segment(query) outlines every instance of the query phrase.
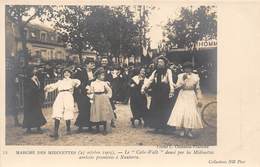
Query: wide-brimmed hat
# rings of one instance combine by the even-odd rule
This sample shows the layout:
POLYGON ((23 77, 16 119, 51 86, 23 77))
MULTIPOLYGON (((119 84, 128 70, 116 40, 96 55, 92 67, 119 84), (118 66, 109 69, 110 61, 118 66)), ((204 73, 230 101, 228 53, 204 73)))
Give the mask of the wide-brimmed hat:
POLYGON ((156 66, 157 64, 159 59, 164 60, 166 66, 169 66, 167 65, 171 62, 163 55, 161 55, 155 58, 154 59, 153 61, 156 66))
POLYGON ((188 61, 184 63, 183 64, 183 68, 193 68, 193 66, 192 62, 188 61))
POLYGON ((159 55, 158 58, 158 59, 162 59, 166 61, 170 61, 166 58, 167 57, 163 55, 159 55))
POLYGON ((96 62, 95 61, 94 58, 87 57, 85 60, 85 64, 92 63, 96 62))

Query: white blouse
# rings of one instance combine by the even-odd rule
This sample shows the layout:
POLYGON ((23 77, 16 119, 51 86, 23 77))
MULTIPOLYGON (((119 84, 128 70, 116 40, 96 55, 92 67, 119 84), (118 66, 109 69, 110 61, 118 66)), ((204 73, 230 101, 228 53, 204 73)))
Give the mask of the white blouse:
POLYGON ((88 94, 103 93, 103 92, 107 94, 109 97, 110 99, 112 96, 112 89, 110 87, 108 82, 104 81, 103 81, 96 79, 95 81, 91 82, 90 86, 87 86, 86 89, 88 89, 88 94))
MULTIPOLYGON (((164 75, 161 82, 164 83, 165 83, 169 84, 170 88, 170 93, 173 93, 174 92, 174 88, 175 84, 173 82, 172 75, 172 71, 169 69, 167 69, 166 75, 164 75)), ((157 79, 155 74, 156 72, 156 70, 155 70, 144 84, 142 87, 142 91, 144 91, 144 89, 148 88, 153 82, 157 82, 157 79)))
POLYGON ((191 74, 184 73, 182 73, 178 75, 178 79, 176 85, 177 88, 180 87, 185 90, 186 89, 191 90, 195 90, 198 98, 200 99, 202 97, 200 87, 200 79, 198 74, 190 73, 191 74), (187 77, 184 81, 184 75, 187 75, 187 77))
POLYGON ((57 89, 59 91, 66 90, 70 90, 68 91, 73 92, 74 88, 74 87, 78 87, 81 83, 80 80, 76 79, 67 78, 67 79, 65 78, 61 80, 59 80, 55 83, 47 85, 45 88, 46 91, 49 92, 53 91, 57 89))

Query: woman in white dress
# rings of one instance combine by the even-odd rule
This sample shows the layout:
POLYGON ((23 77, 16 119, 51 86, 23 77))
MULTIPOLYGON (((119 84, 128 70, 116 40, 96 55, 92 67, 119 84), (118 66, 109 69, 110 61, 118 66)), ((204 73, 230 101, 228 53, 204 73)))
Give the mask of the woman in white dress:
POLYGON ((110 130, 110 124, 111 122, 114 118, 113 110, 110 101, 111 96, 112 98, 112 90, 109 85, 109 84, 105 79, 105 72, 104 68, 100 67, 94 74, 96 78, 96 80, 92 82, 91 82, 90 86, 85 87, 88 91, 89 96, 91 100, 90 119, 91 122, 96 123, 101 123, 104 127, 104 129, 103 134, 106 135, 108 131, 109 128, 110 130))
POLYGON ((188 62, 185 62, 183 66, 184 68, 184 73, 182 73, 178 75, 178 79, 176 84, 176 88, 181 88, 171 115, 169 119, 167 124, 170 126, 174 126, 177 127, 182 128, 182 130, 180 134, 182 137, 186 135, 191 138, 193 137, 192 133, 191 132, 192 129, 198 129, 203 128, 203 127, 200 115, 197 108, 201 106, 200 100, 202 96, 201 93, 199 82, 200 78, 197 74, 192 73, 192 63, 188 62))
POLYGON ((81 84, 80 80, 76 79, 71 79, 71 73, 72 73, 69 69, 65 69, 63 72, 64 79, 60 80, 55 83, 47 85, 44 89, 46 93, 53 91, 57 89, 59 93, 58 94, 55 100, 53 105, 52 118, 53 118, 55 122, 54 129, 54 134, 50 135, 50 136, 55 138, 56 139, 59 137, 58 132, 60 121, 62 118, 66 121, 67 133, 67 134, 71 134, 70 128, 71 120, 73 119, 74 115, 75 108, 74 105, 73 91, 75 87, 77 87, 81 84))

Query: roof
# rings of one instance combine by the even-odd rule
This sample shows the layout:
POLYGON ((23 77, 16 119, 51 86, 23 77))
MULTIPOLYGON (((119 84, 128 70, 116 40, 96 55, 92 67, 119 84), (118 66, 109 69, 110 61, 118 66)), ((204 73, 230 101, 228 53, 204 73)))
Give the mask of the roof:
POLYGON ((28 23, 26 27, 33 28, 40 30, 43 30, 49 32, 55 32, 55 29, 49 27, 43 26, 45 25, 34 24, 28 23))
MULTIPOLYGON (((175 48, 177 49, 172 49, 167 52, 177 52, 190 51, 188 49, 182 48, 175 48)), ((207 47, 203 48, 199 48, 196 50, 210 50, 218 48, 216 47, 207 47)))

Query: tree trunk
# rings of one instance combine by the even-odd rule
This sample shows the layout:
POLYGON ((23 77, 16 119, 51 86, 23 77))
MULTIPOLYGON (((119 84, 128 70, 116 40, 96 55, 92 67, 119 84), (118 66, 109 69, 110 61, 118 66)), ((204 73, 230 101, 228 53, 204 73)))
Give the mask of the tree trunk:
POLYGON ((26 36, 24 30, 25 27, 22 25, 24 23, 20 23, 19 27, 18 25, 19 29, 19 31, 22 47, 22 55, 24 59, 24 64, 25 62, 24 66, 27 67, 28 65, 28 59, 29 59, 27 46, 25 45, 27 45, 27 41, 26 36))
POLYGON ((80 63, 82 66, 83 63, 82 52, 80 52, 78 53, 79 57, 80 63))
POLYGON ((196 46, 196 42, 195 44, 194 42, 193 47, 191 51, 192 57, 192 64, 194 68, 195 66, 195 60, 196 46))

